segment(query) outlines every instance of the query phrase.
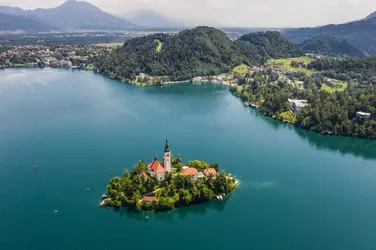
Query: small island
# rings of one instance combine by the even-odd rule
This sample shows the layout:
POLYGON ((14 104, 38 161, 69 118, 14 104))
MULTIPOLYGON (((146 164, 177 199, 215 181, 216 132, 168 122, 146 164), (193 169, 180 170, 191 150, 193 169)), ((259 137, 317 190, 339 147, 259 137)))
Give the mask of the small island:
POLYGON ((232 192, 237 184, 237 180, 223 170, 219 173, 219 166, 217 163, 211 164, 197 160, 189 161, 185 166, 180 155, 174 158, 170 150, 168 141, 166 138, 164 155, 160 163, 155 155, 151 163, 147 165, 141 160, 135 165, 131 171, 125 170, 121 177, 115 177, 110 180, 107 186, 107 192, 102 197, 103 201, 100 206, 105 206, 117 208, 125 207, 132 208, 139 210, 155 210, 159 211, 168 210, 180 206, 205 202, 215 198, 221 200, 232 192))

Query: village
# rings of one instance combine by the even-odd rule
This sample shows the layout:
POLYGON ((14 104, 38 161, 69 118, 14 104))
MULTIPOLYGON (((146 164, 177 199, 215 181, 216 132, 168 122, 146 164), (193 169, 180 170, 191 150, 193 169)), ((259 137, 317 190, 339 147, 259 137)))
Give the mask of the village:
POLYGON ((17 45, 15 46, 4 46, 0 47, 0 68, 21 67, 63 67, 68 68, 91 69, 93 68, 92 63, 95 57, 103 55, 108 52, 108 48, 95 45, 17 45))

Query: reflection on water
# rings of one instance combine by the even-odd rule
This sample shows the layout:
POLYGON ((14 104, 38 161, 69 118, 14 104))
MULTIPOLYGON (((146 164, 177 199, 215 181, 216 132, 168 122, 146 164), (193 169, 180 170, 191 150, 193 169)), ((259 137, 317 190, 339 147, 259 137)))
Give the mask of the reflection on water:
POLYGON ((376 159, 376 141, 374 140, 358 139, 360 138, 337 136, 327 136, 315 133, 301 129, 296 129, 296 132, 303 140, 308 142, 311 146, 316 148, 320 150, 327 150, 333 152, 338 152, 344 154, 350 154, 367 159, 376 159))
MULTIPOLYGON (((262 116, 263 121, 268 125, 276 130, 292 130, 299 135, 303 142, 307 142, 313 147, 319 150, 327 150, 333 152, 338 152, 342 154, 350 154, 367 159, 376 159, 376 140, 364 139, 354 137, 338 136, 329 136, 295 127, 291 124, 283 123, 279 121, 269 117, 262 116)), ((257 116, 261 116, 258 111, 250 108, 252 114, 257 116)))
MULTIPOLYGON (((114 211, 119 213, 121 217, 128 219, 133 219, 137 221, 159 220, 163 221, 168 220, 172 221, 173 220, 183 220, 190 214, 199 215, 203 215, 212 210, 221 211, 224 209, 227 202, 230 198, 229 197, 221 201, 213 200, 205 203, 199 204, 195 204, 187 206, 177 208, 173 210, 167 211, 158 212, 152 211, 138 211, 131 209, 114 209, 114 211)), ((112 208, 107 208, 108 210, 112 210, 112 208)))

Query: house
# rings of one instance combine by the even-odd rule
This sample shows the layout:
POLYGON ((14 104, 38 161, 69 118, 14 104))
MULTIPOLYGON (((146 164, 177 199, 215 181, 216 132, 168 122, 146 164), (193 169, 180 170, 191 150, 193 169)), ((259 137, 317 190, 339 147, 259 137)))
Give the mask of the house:
POLYGON ((70 59, 71 58, 75 56, 75 51, 71 51, 73 52, 68 52, 67 55, 70 59))
POLYGON ((308 106, 308 101, 306 100, 290 99, 288 99, 289 105, 290 103, 291 111, 295 113, 295 114, 300 112, 304 107, 308 106))
POLYGON ((205 169, 203 172, 205 176, 216 175, 217 173, 215 169, 213 168, 208 168, 210 169, 205 169))
POLYGON ((183 169, 181 173, 184 177, 185 176, 191 177, 192 180, 197 180, 199 175, 199 173, 197 169, 193 168, 185 168, 187 169, 183 169))
POLYGON ((156 175, 158 180, 160 181, 164 180, 166 175, 166 171, 161 165, 158 161, 156 155, 153 160, 147 167, 150 175, 152 176, 156 175))
POLYGON ((147 75, 144 73, 139 73, 139 77, 142 78, 143 78, 147 75))
POLYGON ((146 196, 142 197, 142 202, 150 202, 157 201, 157 199, 158 198, 149 196, 146 196))
POLYGON ((359 111, 359 112, 356 113, 356 117, 359 122, 363 122, 371 118, 371 114, 369 113, 359 111))

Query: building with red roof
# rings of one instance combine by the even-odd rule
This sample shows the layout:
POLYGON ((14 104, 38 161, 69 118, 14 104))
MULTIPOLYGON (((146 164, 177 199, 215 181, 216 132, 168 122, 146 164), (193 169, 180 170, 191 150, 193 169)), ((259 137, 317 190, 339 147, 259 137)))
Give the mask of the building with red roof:
POLYGON ((208 176, 212 174, 212 175, 216 175, 217 173, 215 169, 213 168, 208 168, 210 169, 205 169, 203 172, 205 176, 208 176))
POLYGON ((158 161, 156 155, 153 160, 150 164, 147 165, 148 170, 151 176, 152 176, 156 175, 158 179, 159 180, 161 181, 165 179, 166 171, 161 165, 158 161))
POLYGON ((192 180, 197 180, 198 178, 199 173, 197 169, 195 168, 185 168, 187 169, 183 169, 181 173, 184 176, 188 176, 192 178, 192 180))
POLYGON ((148 202, 157 201, 157 199, 158 198, 149 196, 145 196, 143 197, 142 198, 143 203, 144 202, 148 202))

